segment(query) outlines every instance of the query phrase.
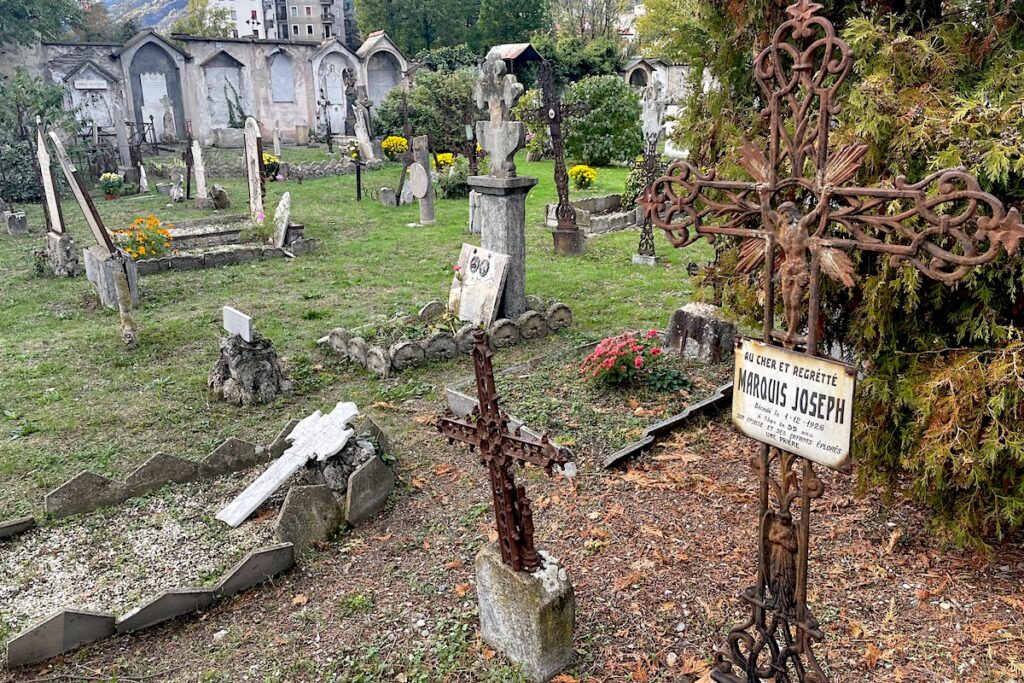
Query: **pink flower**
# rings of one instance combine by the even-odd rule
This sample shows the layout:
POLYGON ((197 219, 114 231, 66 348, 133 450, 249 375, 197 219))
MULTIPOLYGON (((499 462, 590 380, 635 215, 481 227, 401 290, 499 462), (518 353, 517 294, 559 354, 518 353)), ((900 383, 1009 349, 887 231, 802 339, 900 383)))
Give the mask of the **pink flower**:
POLYGON ((282 174, 279 174, 275 176, 277 181, 282 181, 284 180, 284 176, 282 174))
POLYGON ((653 339, 654 337, 658 336, 658 332, 656 330, 652 329, 646 333, 646 339, 653 339))
POLYGON ((637 369, 641 368, 643 364, 643 356, 639 355, 635 357, 635 360, 634 364, 637 369))
POLYGON ((264 212, 259 212, 257 216, 257 220, 258 222, 262 222, 265 220, 265 216, 264 212))
POLYGON ((644 347, 642 345, 638 344, 634 344, 630 346, 630 351, 635 352, 642 351, 644 347))
POLYGON ((663 353, 663 349, 659 347, 655 347, 650 350, 651 355, 654 356, 659 356, 663 353))
POLYGON ((454 264, 453 270, 456 272, 460 272, 461 270, 461 265, 457 264, 455 266, 454 264))

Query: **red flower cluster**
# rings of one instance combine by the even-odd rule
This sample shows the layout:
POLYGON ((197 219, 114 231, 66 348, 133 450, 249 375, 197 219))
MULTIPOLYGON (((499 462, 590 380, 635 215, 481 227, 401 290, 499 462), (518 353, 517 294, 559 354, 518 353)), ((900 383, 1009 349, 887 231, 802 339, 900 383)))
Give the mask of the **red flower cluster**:
POLYGON ((643 372, 651 367, 662 353, 662 347, 654 345, 658 335, 657 330, 650 330, 643 335, 635 332, 628 332, 616 337, 610 337, 601 341, 592 353, 585 358, 581 367, 581 373, 594 380, 616 385, 628 383, 638 379, 643 372))

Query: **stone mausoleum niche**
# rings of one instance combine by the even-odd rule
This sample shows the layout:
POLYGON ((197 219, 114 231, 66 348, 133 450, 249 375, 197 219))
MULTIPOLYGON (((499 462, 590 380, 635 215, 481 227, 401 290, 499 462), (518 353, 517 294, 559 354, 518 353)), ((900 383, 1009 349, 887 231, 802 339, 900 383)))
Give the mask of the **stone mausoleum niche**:
POLYGON ((242 84, 242 69, 244 65, 225 51, 221 51, 202 64, 207 89, 206 98, 210 119, 210 125, 214 128, 228 128, 231 120, 231 108, 236 102, 243 107, 245 100, 242 84))
POLYGON ((162 46, 151 42, 140 47, 133 57, 129 69, 136 122, 140 126, 149 122, 152 115, 157 139, 163 139, 167 134, 182 140, 185 136, 185 120, 179 70, 172 57, 162 46), (173 123, 173 130, 164 130, 169 109, 173 123))
POLYGON ((401 82, 401 66, 394 55, 386 51, 380 51, 371 55, 367 63, 368 94, 374 105, 380 105, 383 101, 386 94, 401 82))
POLYGON ((293 64, 292 58, 285 51, 280 51, 273 54, 270 58, 271 92, 273 102, 295 102, 295 84, 293 64))
POLYGON ((323 93, 329 101, 328 114, 331 124, 331 128, 334 133, 344 133, 347 107, 345 73, 349 65, 347 61, 340 53, 335 52, 327 55, 321 61, 318 80, 323 93))
POLYGON ((78 119, 84 122, 93 123, 102 128, 111 128, 114 124, 114 98, 116 98, 117 79, 91 61, 86 61, 73 71, 69 73, 65 79, 67 97, 71 109, 78 111, 78 119))

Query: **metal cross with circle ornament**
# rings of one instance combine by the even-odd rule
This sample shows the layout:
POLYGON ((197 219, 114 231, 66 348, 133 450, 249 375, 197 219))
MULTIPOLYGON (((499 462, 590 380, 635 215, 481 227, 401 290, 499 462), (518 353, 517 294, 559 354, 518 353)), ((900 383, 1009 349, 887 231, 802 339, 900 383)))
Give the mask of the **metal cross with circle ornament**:
MULTIPOLYGON (((851 69, 852 53, 827 19, 817 14, 823 6, 808 0, 800 0, 786 9, 789 16, 753 63, 771 121, 767 153, 748 141, 742 145, 740 164, 753 181, 718 180, 714 171, 704 174, 683 160, 672 164, 665 175, 646 188, 640 201, 646 218, 663 230, 674 247, 684 247, 705 236, 711 243, 720 235, 741 238, 739 272, 765 268, 763 341, 817 357, 821 333, 820 288, 822 274, 848 287, 855 286, 855 267, 847 251, 887 254, 894 263, 908 263, 928 277, 950 285, 1002 253, 1015 254, 1024 238, 1020 214, 980 188, 979 180, 961 168, 940 170, 913 184, 900 176, 891 188, 847 186, 857 174, 869 147, 851 143, 831 153, 828 142, 833 117, 841 110, 834 97, 851 69), (775 327, 775 273, 779 277, 785 329, 775 327)), ((759 481, 758 580, 740 596, 751 608, 749 619, 731 631, 725 648, 716 654, 711 678, 720 683, 798 682, 825 683, 829 681, 812 650, 824 635, 807 606, 809 523, 811 501, 824 493, 810 460, 765 444, 752 462, 759 481)))
POLYGON ((488 467, 499 543, 503 560, 515 571, 534 572, 541 568, 541 559, 534 546, 534 527, 531 508, 524 487, 516 484, 512 467, 517 463, 531 463, 544 468, 550 476, 556 466, 563 467, 569 463, 568 454, 545 437, 537 439, 523 435, 520 428, 510 430, 508 417, 499 407, 491 359, 493 355, 482 330, 475 333, 473 356, 478 398, 478 404, 468 421, 450 415, 442 416, 437 423, 438 430, 452 442, 459 441, 479 451, 481 463, 488 467))

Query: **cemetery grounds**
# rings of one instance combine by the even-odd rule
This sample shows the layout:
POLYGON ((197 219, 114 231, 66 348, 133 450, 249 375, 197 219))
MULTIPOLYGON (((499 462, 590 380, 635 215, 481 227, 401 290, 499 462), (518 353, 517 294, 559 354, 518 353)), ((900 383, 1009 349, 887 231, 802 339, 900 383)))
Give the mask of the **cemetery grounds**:
MULTIPOLYGON (((446 297, 462 241, 479 242, 466 234, 467 200, 436 200, 438 225, 416 229, 417 205, 388 209, 368 197, 357 204, 353 176, 269 184, 266 205, 271 213, 284 190, 292 192, 293 220, 320 242, 318 251, 295 259, 144 276, 137 314, 141 342, 127 351, 118 339, 116 314, 95 305, 86 279, 61 280, 37 276, 32 252, 42 247, 39 206, 28 207, 32 239, 0 238, 0 519, 41 511, 42 495, 84 468, 119 478, 158 451, 198 459, 230 436, 267 444, 288 420, 353 400, 390 433, 400 484, 384 512, 372 522, 333 540, 296 569, 196 617, 90 646, 40 666, 14 672, 11 680, 214 681, 515 681, 518 674, 483 644, 477 632, 473 556, 494 532, 485 472, 473 454, 448 444, 435 431, 445 385, 472 375, 469 359, 405 372, 385 381, 353 368, 314 342, 336 326, 350 328, 446 297), (260 333, 272 338, 294 383, 296 395, 261 408, 239 408, 208 401, 205 380, 219 353, 220 306, 232 305, 252 315, 260 333)), ((537 546, 562 559, 577 590, 576 664, 556 681, 695 681, 708 669, 711 649, 745 616, 735 595, 753 579, 755 478, 747 463, 757 445, 735 434, 724 416, 676 433, 622 469, 606 470, 582 452, 576 479, 550 478, 527 469, 525 479, 535 512, 537 546)), ((810 600, 827 640, 817 649, 834 681, 1024 681, 1024 553, 1015 541, 998 546, 990 555, 944 548, 929 533, 924 512, 900 500, 856 493, 854 475, 821 474, 827 494, 814 504, 810 600)), ((575 324, 567 332, 501 352, 494 358, 497 370, 628 330, 663 329, 674 310, 692 299, 700 278, 687 276, 688 262, 708 262, 712 249, 704 244, 673 251, 656 235, 660 264, 654 268, 633 267, 637 231, 618 232, 588 240, 586 256, 555 259, 549 232, 541 227, 543 203, 555 201, 550 162, 519 163, 519 175, 539 177, 540 183, 527 199, 527 293, 570 303, 575 324)), ((110 542, 109 564, 117 565, 118 541, 145 534, 152 518, 138 510, 160 508, 208 531, 211 547, 231 540, 209 523, 217 505, 197 505, 188 486, 173 486, 142 501, 93 516, 55 523, 51 535, 100 533, 110 542)), ((154 194, 98 204, 111 230, 152 212, 164 221, 205 215, 154 194)), ((578 418, 574 398, 552 383, 544 415, 562 427, 556 435, 569 440, 578 418)), ((728 369, 692 367, 693 401, 728 374, 728 369)), ((64 200, 64 214, 78 247, 89 245, 88 229, 72 201, 64 200)), ((626 169, 600 169, 592 195, 621 191, 626 169)), ((245 179, 211 178, 229 191, 233 213, 246 211, 245 179)), ((364 188, 395 184, 401 166, 392 164, 364 175, 364 188)), ((545 392, 518 390, 528 403, 504 408, 535 415, 545 392)), ((232 560, 218 557, 198 558, 212 574, 232 560)), ((221 501, 226 492, 202 489, 195 499, 221 501)), ((285 149, 285 159, 302 162, 314 153, 285 149)), ((183 564, 193 561, 184 546, 168 554, 183 564)), ((0 640, 17 631, 0 615, 0 640)), ((242 526, 261 536, 259 515, 242 526)), ((587 443, 601 442, 588 423, 587 443)))

